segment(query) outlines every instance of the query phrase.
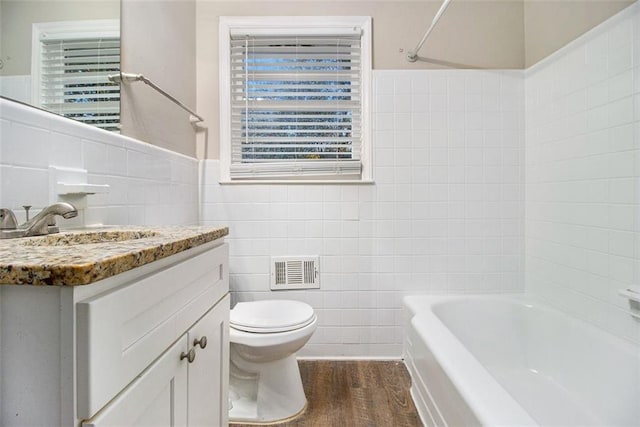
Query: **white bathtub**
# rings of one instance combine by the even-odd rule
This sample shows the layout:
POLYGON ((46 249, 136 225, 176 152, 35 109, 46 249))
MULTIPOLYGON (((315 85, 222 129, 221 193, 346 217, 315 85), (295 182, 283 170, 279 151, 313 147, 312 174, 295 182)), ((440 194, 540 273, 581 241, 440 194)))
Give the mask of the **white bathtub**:
POLYGON ((524 296, 494 295, 490 296, 411 296, 404 299, 406 314, 405 359, 412 378, 411 393, 425 425, 483 425, 522 426, 526 425, 563 426, 640 426, 640 348, 524 296))

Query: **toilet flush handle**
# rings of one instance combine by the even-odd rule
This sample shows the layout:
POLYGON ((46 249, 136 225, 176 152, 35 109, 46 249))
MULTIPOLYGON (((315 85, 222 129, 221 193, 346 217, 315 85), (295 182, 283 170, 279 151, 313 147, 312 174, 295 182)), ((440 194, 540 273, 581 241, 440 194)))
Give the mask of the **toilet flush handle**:
POLYGON ((199 345, 201 349, 205 349, 207 345, 207 338, 206 336, 202 336, 204 337, 194 339, 193 345, 196 346, 198 346, 199 345))

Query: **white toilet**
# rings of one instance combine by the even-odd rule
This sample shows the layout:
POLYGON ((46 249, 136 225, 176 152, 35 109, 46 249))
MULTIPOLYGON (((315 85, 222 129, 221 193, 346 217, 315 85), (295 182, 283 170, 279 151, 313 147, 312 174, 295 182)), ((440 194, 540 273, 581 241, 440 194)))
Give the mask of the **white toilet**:
POLYGON ((306 399, 296 358, 296 353, 309 339, 316 328, 316 316, 311 306, 302 302, 285 300, 266 300, 268 301, 240 302, 230 312, 230 369, 229 422, 273 423, 291 418, 302 412, 306 406, 306 399))

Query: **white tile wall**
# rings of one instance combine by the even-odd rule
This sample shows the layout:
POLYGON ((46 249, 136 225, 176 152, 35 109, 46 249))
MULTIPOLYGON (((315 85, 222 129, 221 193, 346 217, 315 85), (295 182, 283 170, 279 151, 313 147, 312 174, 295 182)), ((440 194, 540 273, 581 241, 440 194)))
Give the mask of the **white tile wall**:
POLYGON ((526 81, 526 288, 566 311, 626 339, 640 343, 640 323, 629 315, 627 301, 618 295, 617 290, 640 281, 640 95, 640 10, 637 3, 528 71, 526 81))
POLYGON ((319 315, 319 328, 301 354, 305 356, 334 356, 399 357, 401 353, 401 296, 427 292, 523 291, 524 199, 524 84, 522 71, 374 71, 374 185, 218 185, 217 161, 203 161, 202 214, 204 224, 229 224, 231 286, 235 301, 269 298, 300 299, 311 304, 319 315), (320 255, 322 290, 269 292, 269 260, 271 255, 320 255))
POLYGON ((111 188, 109 194, 87 195, 87 206, 75 220, 58 220, 60 227, 97 224, 135 224, 144 225, 173 224, 177 225, 198 224, 198 171, 197 160, 122 136, 104 131, 0 98, 0 206, 13 209, 21 221, 24 217, 23 205, 33 205, 32 214, 57 199, 49 191, 49 166, 80 168, 88 170, 90 184, 109 184, 111 188))
POLYGON ((218 161, 201 161, 199 196, 195 160, 120 136, 106 133, 0 99, 0 205, 19 210, 24 203, 40 208, 50 202, 47 169, 49 165, 87 168, 92 183, 111 184, 110 194, 91 196, 81 219, 87 223, 136 224, 189 224, 198 222, 198 208, 204 225, 230 225, 231 283, 234 301, 281 297, 306 301, 317 310, 320 327, 301 355, 316 357, 399 357, 401 353, 401 296, 412 293, 518 291, 526 289, 556 306, 630 341, 640 342, 640 323, 631 319, 626 301, 617 295, 617 290, 640 280, 640 14, 636 4, 525 73, 513 71, 374 71, 374 185, 218 185, 218 161), (321 255, 322 290, 269 292, 269 259, 270 255, 321 255))

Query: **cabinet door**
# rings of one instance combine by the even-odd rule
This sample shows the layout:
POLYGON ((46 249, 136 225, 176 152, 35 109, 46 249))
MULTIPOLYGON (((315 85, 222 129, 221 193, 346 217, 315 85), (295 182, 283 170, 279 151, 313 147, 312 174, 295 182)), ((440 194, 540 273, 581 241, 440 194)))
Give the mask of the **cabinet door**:
MULTIPOLYGON (((187 337, 183 336, 109 404, 97 413, 91 420, 83 422, 83 427, 158 427, 169 426, 174 427, 187 426, 187 389, 188 363, 187 359, 181 360, 181 354, 187 350, 187 337)), ((108 366, 103 368, 108 371, 108 366)))
POLYGON ((189 347, 193 347, 196 351, 196 359, 188 366, 188 419, 190 427, 216 427, 228 425, 228 390, 229 356, 229 295, 227 295, 188 331, 189 347), (197 343, 205 336, 207 343, 204 349, 197 343))

